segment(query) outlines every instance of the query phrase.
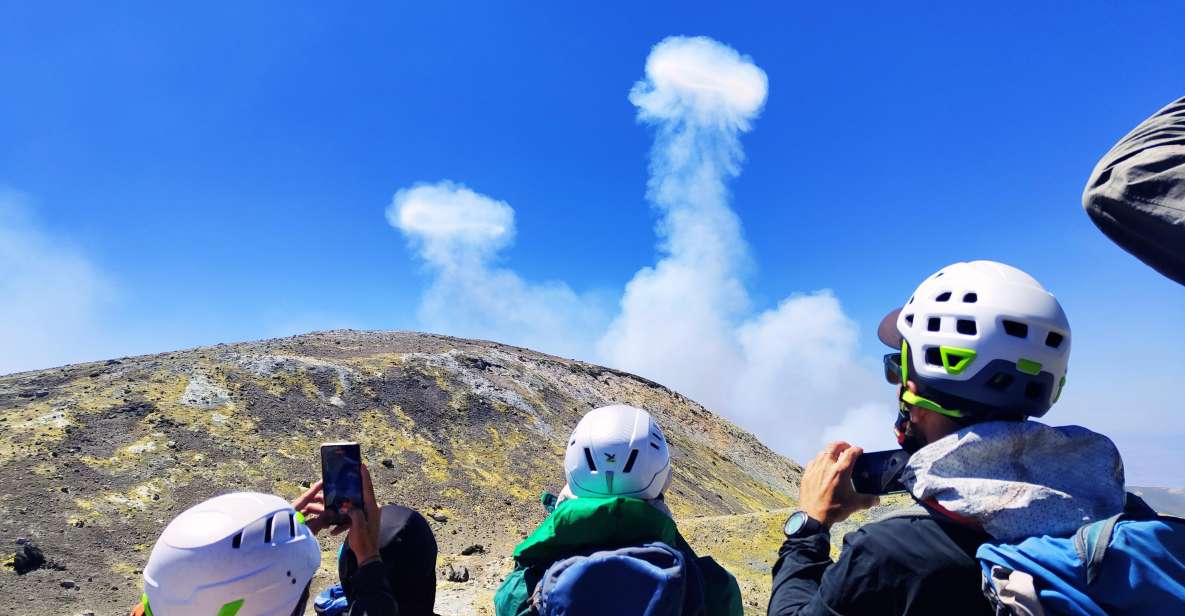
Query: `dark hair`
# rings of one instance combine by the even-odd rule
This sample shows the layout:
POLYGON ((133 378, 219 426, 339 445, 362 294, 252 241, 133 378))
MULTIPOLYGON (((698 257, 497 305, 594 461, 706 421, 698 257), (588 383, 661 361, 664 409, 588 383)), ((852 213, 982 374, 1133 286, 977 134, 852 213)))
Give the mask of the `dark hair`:
MULTIPOLYGON (((436 581, 436 563, 438 548, 434 535, 426 519, 418 511, 398 505, 388 505, 380 508, 380 553, 390 586, 402 616, 432 616, 435 601, 436 581)), ((348 601, 353 602, 356 592, 350 580, 359 567, 356 558, 347 545, 343 545, 339 560, 339 578, 348 601)))

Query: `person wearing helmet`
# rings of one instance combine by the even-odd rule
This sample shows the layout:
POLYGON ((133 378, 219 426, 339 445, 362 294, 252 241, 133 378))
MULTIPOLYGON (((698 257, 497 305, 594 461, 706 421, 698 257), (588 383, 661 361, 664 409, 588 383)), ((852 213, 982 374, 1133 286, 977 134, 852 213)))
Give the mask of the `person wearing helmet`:
POLYGON ((742 612, 739 587, 734 577, 709 557, 698 557, 679 533, 663 496, 671 480, 670 454, 664 433, 646 410, 626 405, 611 405, 592 410, 582 418, 568 440, 564 463, 566 482, 555 508, 539 527, 514 550, 515 569, 498 590, 495 597, 496 616, 519 616, 535 613, 542 599, 538 588, 555 563, 601 551, 640 546, 678 551, 674 558, 684 568, 677 577, 686 577, 686 589, 676 602, 682 606, 681 614, 705 614, 711 616, 740 616, 742 612))
MULTIPOLYGON (((320 481, 291 504, 275 495, 241 491, 211 498, 182 512, 165 529, 157 541, 143 570, 144 592, 131 616, 303 616, 312 578, 320 566, 321 554, 315 535, 328 527, 320 481)), ((379 550, 380 519, 368 470, 362 465, 363 507, 343 507, 349 521, 331 529, 335 535, 348 530, 347 543, 360 564, 353 578, 356 597, 349 614, 353 616, 396 616, 400 613, 388 585, 379 550)))
POLYGON ((897 387, 897 415, 893 429, 902 448, 911 454, 897 478, 918 504, 911 509, 891 514, 846 535, 839 560, 831 562, 829 527, 878 502, 875 496, 856 493, 851 484, 852 467, 863 450, 842 441, 829 444, 805 468, 800 485, 800 508, 785 523, 786 538, 773 569, 773 587, 768 609, 769 615, 878 614, 994 614, 983 594, 976 551, 982 543, 1042 535, 1072 534, 1084 522, 1104 519, 1124 510, 1123 464, 1111 440, 1078 426, 1051 427, 1030 419, 1043 417, 1065 388, 1071 344, 1070 324, 1057 299, 1024 271, 998 262, 977 261, 950 265, 926 279, 902 307, 887 314, 877 334, 894 352, 884 357, 886 379, 897 387))

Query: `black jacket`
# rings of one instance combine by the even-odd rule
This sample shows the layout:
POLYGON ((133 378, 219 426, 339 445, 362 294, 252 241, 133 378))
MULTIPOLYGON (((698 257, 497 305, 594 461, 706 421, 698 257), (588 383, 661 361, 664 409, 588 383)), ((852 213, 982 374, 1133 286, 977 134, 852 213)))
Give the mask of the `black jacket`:
POLYGON ((951 521, 926 517, 897 517, 873 523, 847 534, 839 561, 832 563, 829 554, 829 535, 825 532, 785 540, 773 569, 773 588, 768 609, 769 616, 825 616, 868 614, 903 615, 956 614, 960 616, 989 615, 993 613, 981 590, 981 573, 974 555, 978 546, 989 538, 986 534, 951 521))
POLYGON ((379 541, 381 561, 358 568, 357 560, 347 542, 339 554, 338 564, 340 581, 351 608, 348 616, 387 616, 397 614, 404 616, 432 616, 435 600, 436 578, 435 568, 438 550, 434 535, 426 519, 415 510, 397 505, 388 505, 381 508, 379 541))
POLYGON ((353 597, 351 601, 348 616, 399 616, 400 611, 387 578, 387 570, 382 561, 374 561, 354 571, 351 580, 354 590, 353 597))

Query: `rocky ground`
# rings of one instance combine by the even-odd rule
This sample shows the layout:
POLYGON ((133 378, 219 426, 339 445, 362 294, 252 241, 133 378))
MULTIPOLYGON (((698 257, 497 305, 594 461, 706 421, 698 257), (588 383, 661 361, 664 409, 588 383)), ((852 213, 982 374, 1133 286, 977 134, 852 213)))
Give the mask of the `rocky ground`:
MULTIPOLYGON (((754 437, 676 393, 646 379, 596 366, 493 343, 414 333, 338 331, 85 364, 0 377, 0 517, 0 541, 8 558, 0 570, 0 614, 122 614, 140 596, 140 570, 163 525, 186 507, 220 492, 246 488, 294 497, 318 474, 318 444, 331 440, 358 440, 371 466, 380 502, 402 502, 427 514, 441 545, 438 610, 443 614, 487 614, 494 587, 511 568, 511 549, 544 517, 538 494, 562 487, 563 440, 586 410, 615 401, 637 405, 654 412, 673 448, 675 476, 667 500, 694 548, 715 555, 741 579, 748 611, 761 614, 768 594, 768 572, 780 540, 780 525, 794 503, 801 467, 767 449, 754 437)), ((317 589, 331 583, 337 542, 327 539, 317 589)))

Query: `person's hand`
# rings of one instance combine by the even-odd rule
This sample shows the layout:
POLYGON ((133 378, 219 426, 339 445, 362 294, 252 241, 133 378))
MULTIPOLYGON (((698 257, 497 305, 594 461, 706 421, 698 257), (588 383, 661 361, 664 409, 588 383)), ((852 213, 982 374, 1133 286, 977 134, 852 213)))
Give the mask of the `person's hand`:
MULTIPOLYGON (((347 542, 360 567, 371 560, 379 558, 380 512, 375 499, 370 475, 365 463, 361 467, 361 474, 363 505, 359 507, 349 502, 343 504, 341 511, 349 518, 347 542)), ((341 532, 342 526, 334 529, 334 534, 341 532)))
POLYGON ((845 520, 853 513, 879 504, 879 496, 856 493, 850 480, 856 458, 862 453, 862 449, 843 442, 834 442, 827 445, 807 466, 800 480, 799 504, 802 510, 810 517, 828 527, 845 520))
POLYGON ((306 526, 315 535, 325 528, 330 527, 330 518, 326 517, 322 481, 318 480, 303 494, 291 503, 293 508, 304 516, 306 526))

